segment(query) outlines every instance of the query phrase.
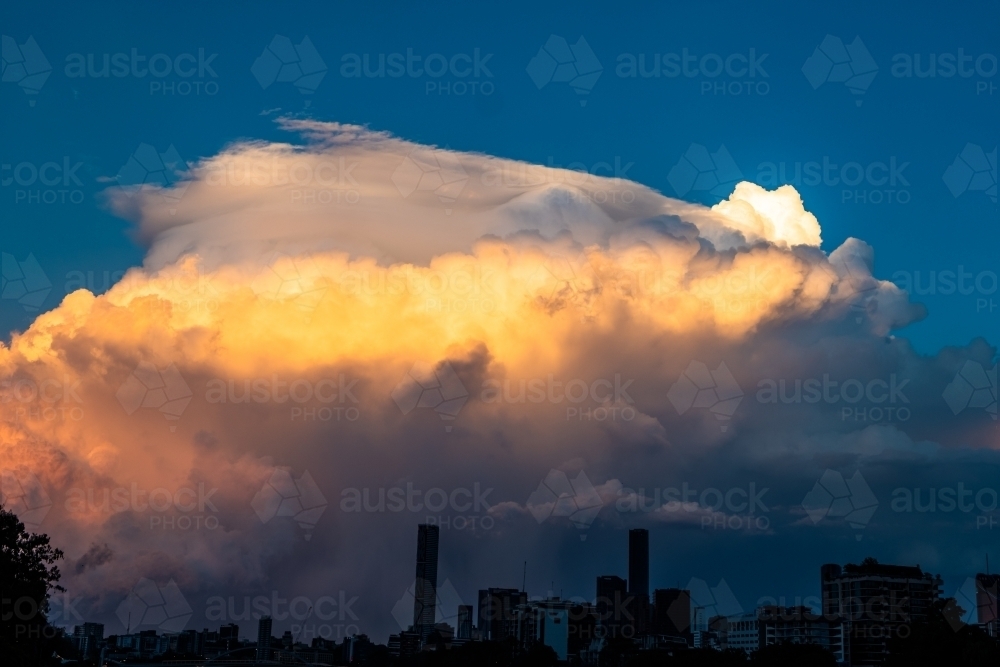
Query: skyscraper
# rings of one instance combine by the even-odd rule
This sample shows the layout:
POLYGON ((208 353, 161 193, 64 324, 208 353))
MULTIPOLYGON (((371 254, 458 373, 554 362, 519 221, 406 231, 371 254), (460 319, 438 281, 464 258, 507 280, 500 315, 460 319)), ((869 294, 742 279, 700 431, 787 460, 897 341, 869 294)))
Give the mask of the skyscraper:
POLYGON ((654 601, 653 628, 654 634, 688 638, 691 634, 691 608, 690 591, 674 588, 654 590, 654 601))
POLYGON ((435 621, 439 534, 439 527, 435 525, 419 524, 418 531, 414 601, 413 629, 420 635, 422 642, 426 640, 434 628, 435 621))
POLYGON ((459 605, 457 617, 457 637, 460 639, 471 639, 472 635, 473 615, 473 609, 472 605, 459 605))
POLYGON ((979 573, 976 576, 976 590, 977 622, 982 625, 989 635, 994 637, 998 636, 997 627, 999 613, 998 609, 998 589, 1000 589, 1000 575, 979 573))
POLYGON ((940 577, 926 573, 918 566, 904 566, 881 564, 872 558, 867 558, 859 565, 849 564, 842 567, 836 564, 821 565, 822 612, 828 618, 841 619, 843 623, 843 644, 845 660, 853 665, 880 665, 886 654, 889 637, 899 636, 901 627, 926 621, 930 616, 933 604, 940 598, 943 583, 940 577))
POLYGON ((258 626, 257 649, 257 661, 270 660, 270 655, 272 632, 272 618, 269 616, 262 616, 259 620, 258 626))
POLYGON ((630 529, 629 535, 628 594, 648 601, 649 597, 649 534, 647 529, 630 529))
POLYGON ((634 619, 627 590, 627 581, 617 576, 611 575, 597 576, 595 607, 598 621, 610 637, 623 637, 630 638, 635 636, 634 619))
POLYGON ((637 634, 647 634, 650 614, 649 595, 649 534, 647 529, 630 529, 629 534, 629 568, 628 579, 629 607, 634 624, 634 629, 637 634))
POLYGON ((239 643, 239 626, 234 623, 222 625, 219 630, 218 640, 224 650, 228 651, 236 649, 239 643))
POLYGON ((517 589, 501 588, 491 588, 480 590, 478 594, 478 629, 483 640, 502 641, 517 634, 515 610, 518 606, 527 603, 527 594, 517 589))

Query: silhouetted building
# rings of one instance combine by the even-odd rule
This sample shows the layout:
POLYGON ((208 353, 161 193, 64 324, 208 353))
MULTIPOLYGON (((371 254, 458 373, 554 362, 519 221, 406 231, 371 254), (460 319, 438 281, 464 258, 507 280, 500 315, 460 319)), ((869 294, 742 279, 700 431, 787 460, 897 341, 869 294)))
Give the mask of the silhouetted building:
MULTIPOLYGON (((436 623, 426 642, 429 645, 436 650, 446 650, 450 648, 455 637, 455 628, 446 622, 436 623)), ((428 650, 428 646, 423 646, 422 650, 428 650)))
POLYGON ((413 630, 418 633, 422 641, 426 640, 434 628, 435 621, 439 536, 439 527, 435 525, 419 524, 418 529, 414 601, 413 630))
POLYGON ((344 664, 351 664, 365 661, 375 645, 372 643, 367 635, 363 634, 344 638, 338 649, 335 653, 340 662, 344 664))
POLYGON ((462 639, 471 639, 472 635, 473 617, 473 609, 472 605, 459 605, 457 616, 457 638, 462 639))
POLYGON ((998 619, 1000 615, 998 611, 998 588, 1000 588, 1000 574, 990 574, 978 573, 976 577, 976 593, 977 621, 991 637, 998 637, 998 619))
POLYGON ((171 648, 178 653, 184 655, 203 655, 205 633, 200 633, 195 630, 186 630, 176 635, 176 647, 172 643, 171 648))
POLYGON ((104 638, 104 625, 99 623, 86 622, 81 625, 75 626, 71 641, 75 647, 81 659, 86 660, 91 658, 98 654, 104 638))
POLYGON ((516 637, 518 632, 515 611, 518 606, 527 603, 527 594, 517 589, 501 588, 491 588, 484 590, 480 590, 478 596, 478 628, 482 639, 490 641, 502 641, 510 637, 516 637))
POLYGON ((689 591, 676 588, 668 588, 666 589, 657 589, 654 594, 652 634, 673 637, 682 637, 690 642, 691 636, 691 600, 689 591))
POLYGON ((270 659, 272 636, 272 618, 269 616, 264 616, 259 619, 258 626, 258 632, 256 652, 258 661, 270 659))
POLYGON ((517 637, 521 646, 526 649, 537 642, 552 648, 561 662, 576 657, 588 646, 595 637, 596 618, 593 607, 587 604, 563 600, 556 597, 543 600, 534 600, 518 606, 516 610, 518 632, 517 637))
POLYGON ((859 565, 848 564, 842 568, 834 563, 821 566, 822 614, 830 620, 840 620, 843 624, 844 658, 854 667, 883 664, 888 643, 891 638, 908 636, 913 624, 928 620, 932 605, 940 598, 943 583, 940 577, 923 572, 919 566, 883 565, 872 559, 866 559, 859 565))
POLYGON ((649 627, 650 616, 649 583, 649 532, 645 529, 630 529, 628 535, 629 554, 628 592, 631 599, 629 603, 637 634, 647 634, 649 627))
POLYGON ((604 575, 597 577, 595 607, 598 621, 601 626, 603 635, 612 638, 619 637, 632 638, 638 635, 634 615, 634 605, 628 593, 626 580, 614 575, 604 575))
POLYGON ((422 640, 419 633, 411 631, 404 631, 396 635, 390 635, 387 647, 390 655, 403 659, 410 659, 417 655, 420 650, 422 640))
POLYGON ((761 633, 762 627, 758 616, 760 609, 750 612, 723 617, 714 617, 709 622, 709 626, 718 631, 721 649, 739 649, 751 654, 762 646, 761 633))
POLYGON ((218 641, 223 652, 234 650, 239 646, 239 626, 234 623, 220 626, 218 634, 218 641))
POLYGON ((826 618, 807 607, 801 606, 786 607, 767 605, 750 612, 726 617, 714 617, 709 622, 709 631, 718 634, 720 648, 740 649, 749 653, 771 645, 788 643, 817 645, 831 652, 839 663, 844 663, 843 627, 840 620, 826 618))
POLYGON ((631 529, 628 534, 629 542, 629 554, 628 591, 630 595, 643 597, 648 599, 649 595, 649 532, 645 529, 631 529))

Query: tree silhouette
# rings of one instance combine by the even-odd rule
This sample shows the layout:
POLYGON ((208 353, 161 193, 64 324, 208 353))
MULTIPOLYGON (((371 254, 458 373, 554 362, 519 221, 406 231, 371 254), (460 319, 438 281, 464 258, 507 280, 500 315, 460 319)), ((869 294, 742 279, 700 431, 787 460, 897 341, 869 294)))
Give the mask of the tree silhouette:
POLYGON ((935 603, 926 622, 915 623, 905 639, 895 638, 888 643, 889 655, 885 663, 886 667, 917 667, 947 665, 951 667, 986 667, 1000 664, 1000 646, 978 627, 961 623, 962 610, 951 597, 935 603))
POLYGON ((0 591, 2 599, 0 614, 0 652, 8 665, 43 665, 53 662, 51 655, 63 645, 62 633, 49 625, 47 615, 49 611, 49 596, 52 591, 64 591, 58 584, 60 573, 54 563, 64 556, 61 551, 50 546, 48 535, 29 533, 14 513, 0 506, 0 591))
POLYGON ((837 663, 834 654, 819 645, 806 643, 781 643, 764 647, 753 653, 750 663, 753 667, 836 667, 837 663))

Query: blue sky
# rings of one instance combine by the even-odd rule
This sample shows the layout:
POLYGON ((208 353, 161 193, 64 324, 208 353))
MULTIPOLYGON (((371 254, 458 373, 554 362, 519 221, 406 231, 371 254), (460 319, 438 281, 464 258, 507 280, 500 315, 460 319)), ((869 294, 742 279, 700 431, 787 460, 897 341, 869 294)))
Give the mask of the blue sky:
MULTIPOLYGON (((612 11, 596 3, 533 3, 521 13, 512 4, 389 3, 380 10, 340 3, 279 7, 251 2, 235 16, 225 5, 179 4, 169 11, 118 4, 113 11, 44 3, 8 7, 3 30, 20 45, 32 35, 53 69, 37 95, 26 95, 13 82, 3 85, 2 164, 68 162, 79 181, 47 186, 31 179, 31 168, 4 172, 2 249, 20 259, 32 252, 55 287, 41 306, 51 309, 66 291, 67 273, 92 272, 98 290, 105 276, 141 262, 143 251, 125 233, 127 224, 101 208, 100 192, 142 142, 162 152, 170 145, 187 161, 211 155, 238 138, 295 140, 273 127, 275 113, 363 124, 410 140, 546 164, 617 173, 668 194, 698 201, 713 202, 713 195, 703 189, 678 192, 667 179, 675 164, 693 143, 714 152, 724 146, 744 178, 770 185, 784 162, 785 181, 792 179, 796 163, 828 164, 830 177, 797 188, 824 228, 824 249, 832 250, 848 235, 862 238, 876 248, 876 276, 929 283, 931 272, 964 270, 974 278, 997 270, 1000 237, 996 204, 979 190, 956 196, 943 181, 945 170, 969 142, 987 153, 997 145, 996 5, 982 3, 962 9, 936 4, 860 4, 832 7, 769 2, 766 10, 745 3, 620 4, 612 11), (301 94, 291 83, 276 82, 264 89, 250 70, 257 57, 277 33, 297 44, 307 35, 328 70, 313 94, 301 94), (814 90, 801 68, 828 34, 847 44, 859 36, 879 69, 863 95, 855 96, 842 83, 828 82, 814 90), (539 49, 554 34, 574 43, 583 36, 603 69, 588 95, 555 81, 539 89, 525 70, 539 49), (201 49, 209 66, 188 78, 66 76, 73 64, 92 55, 99 67, 105 54, 192 56, 195 63, 201 49), (479 51, 483 68, 466 74, 462 58, 455 62, 459 76, 343 77, 341 67, 367 55, 373 69, 380 54, 444 55, 447 59, 479 51), (960 48, 972 59, 965 66, 973 75, 931 78, 893 76, 899 54, 918 55, 925 69, 931 56, 957 55, 960 48), (618 69, 628 56, 644 57, 648 72, 658 53, 696 56, 685 76, 626 77, 618 69), (709 77, 717 62, 753 51, 759 63, 752 79, 749 75, 709 77), (839 183, 841 176, 895 161, 899 178, 878 166, 856 187, 839 183)), ((903 333, 925 352, 998 332, 999 305, 996 294, 922 294, 931 316, 903 333)), ((19 303, 0 302, 0 329, 22 329, 31 320, 19 303)), ((995 287, 995 278, 985 276, 980 284, 995 287)))
MULTIPOLYGON (((368 446, 378 438, 346 425, 302 425, 310 451, 294 453, 270 440, 252 452, 313 473, 326 490, 348 466, 329 466, 329 440, 356 454, 361 484, 390 486, 412 474, 423 487, 481 480, 498 488, 494 501, 522 502, 549 468, 586 455, 596 487, 620 479, 626 486, 665 487, 689 480, 700 486, 768 485, 774 515, 793 519, 818 470, 838 469, 847 477, 860 467, 886 509, 893 489, 996 486, 996 452, 965 450, 968 434, 996 434, 995 422, 979 410, 949 415, 941 392, 966 358, 994 368, 1000 333, 1000 221, 996 200, 996 147, 1000 133, 999 8, 996 3, 738 2, 664 3, 175 3, 168 7, 121 3, 104 10, 78 3, 13 4, 3 11, 5 74, 0 89, 0 248, 13 271, 40 269, 51 286, 29 289, 41 306, 13 290, 0 299, 0 333, 5 341, 82 284, 100 293, 146 254, 128 222, 110 212, 104 190, 134 183, 125 167, 136 153, 195 162, 239 141, 302 142, 274 122, 282 116, 363 125, 412 142, 631 179, 672 197, 711 205, 725 198, 738 179, 772 187, 791 181, 822 226, 822 250, 829 253, 854 236, 875 248, 875 277, 919 288, 911 299, 927 305, 928 317, 894 333, 917 352, 832 326, 767 332, 755 357, 751 345, 729 349, 751 368, 738 377, 741 384, 769 360, 768 377, 820 377, 825 373, 882 377, 913 370, 914 420, 898 429, 856 429, 829 406, 756 406, 755 419, 723 434, 712 419, 708 436, 673 412, 661 394, 649 412, 665 425, 670 448, 646 433, 603 449, 563 423, 557 453, 516 470, 519 422, 442 441, 438 416, 402 423, 400 440, 456 460, 451 480, 425 456, 383 464, 368 446), (298 47, 309 73, 295 81, 275 80, 275 62, 289 43, 298 47), (124 75, 90 76, 88 59, 101 71, 105 55, 124 75), (981 336, 985 345, 932 361, 942 348, 967 346, 981 336), (907 76, 908 63, 926 74, 933 58, 935 76, 907 76), (628 76, 633 61, 658 76, 628 76), (936 460, 930 442, 957 448, 936 460), (906 441, 899 459, 877 447, 894 445, 906 441), (153 62, 169 73, 138 75, 153 62), (784 456, 787 445, 809 463, 784 456), (403 76, 389 75, 397 61, 404 64, 403 76), (467 437, 465 461, 455 441, 467 437), (555 67, 568 48, 568 69, 555 67)), ((800 524, 762 540, 682 522, 652 534, 653 559, 652 584, 658 587, 723 573, 746 607, 762 596, 814 594, 819 562, 857 560, 873 552, 901 562, 939 565, 953 591, 997 542, 964 516, 895 515, 884 509, 861 543, 847 529, 803 541, 800 524), (799 566, 787 567, 775 555, 793 554, 799 566)), ((569 525, 539 535, 508 526, 490 536, 448 533, 451 575, 465 597, 479 585, 517 585, 522 557, 500 548, 513 543, 536 555, 527 573, 532 593, 554 586, 576 596, 591 594, 593 575, 624 569, 626 518, 596 523, 585 545, 569 525), (504 572, 504 581, 482 582, 481 571, 504 572)), ((387 517, 378 536, 367 515, 356 521, 330 510, 327 522, 409 564, 413 516, 387 517)), ((177 441, 224 470, 213 456, 242 451, 250 418, 235 420, 230 431, 194 430, 193 417, 177 431, 177 441)), ((586 363, 606 361, 611 372, 658 373, 670 353, 652 345, 648 364, 636 363, 617 345, 599 339, 586 363)), ((409 570, 361 601, 381 639, 395 628, 385 612, 409 570)), ((322 571, 333 581, 351 580, 315 551, 295 554, 307 588, 322 571)), ((471 355, 456 367, 477 382, 486 376, 487 362, 471 355)), ((294 582, 299 570, 274 563, 262 591, 283 577, 294 582)), ((665 394, 687 358, 649 385, 665 394)), ((340 532, 313 541, 344 555, 340 532)), ((234 500, 235 525, 254 516, 234 500)), ((140 432, 153 440, 173 438, 162 429, 140 432)), ((103 600, 91 607, 111 618, 110 602, 103 600)), ((700 341, 678 351, 695 357, 700 341)))

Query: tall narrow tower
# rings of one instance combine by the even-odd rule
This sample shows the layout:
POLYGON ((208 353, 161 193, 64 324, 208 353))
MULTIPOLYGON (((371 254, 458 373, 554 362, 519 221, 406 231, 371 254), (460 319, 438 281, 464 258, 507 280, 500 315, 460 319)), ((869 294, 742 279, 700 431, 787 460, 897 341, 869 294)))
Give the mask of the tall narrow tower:
POLYGON ((439 527, 435 525, 419 524, 418 529, 418 536, 414 601, 413 629, 420 634, 421 640, 425 641, 433 630, 435 622, 439 534, 439 527))
POLYGON ((649 534, 647 529, 630 529, 629 537, 628 594, 648 601, 649 597, 649 534))
POLYGON ((270 661, 272 630, 272 620, 271 616, 264 616, 259 619, 258 628, 257 647, 256 651, 257 661, 270 661))

